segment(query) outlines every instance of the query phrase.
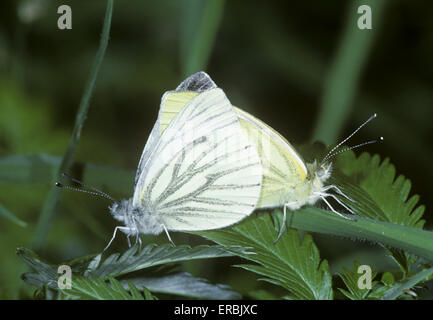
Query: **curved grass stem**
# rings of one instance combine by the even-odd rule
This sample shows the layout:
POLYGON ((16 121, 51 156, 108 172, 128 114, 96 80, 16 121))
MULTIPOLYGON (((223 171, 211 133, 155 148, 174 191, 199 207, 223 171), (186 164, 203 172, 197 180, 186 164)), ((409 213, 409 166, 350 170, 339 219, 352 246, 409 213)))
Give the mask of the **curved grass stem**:
POLYGON ((105 54, 108 43, 113 9, 113 0, 108 0, 104 20, 102 33, 98 50, 93 64, 91 69, 89 78, 86 84, 84 92, 80 103, 73 130, 67 149, 56 172, 53 177, 52 185, 45 201, 37 223, 36 228, 32 242, 32 247, 37 250, 43 248, 54 217, 55 208, 60 198, 60 190, 55 186, 55 182, 59 179, 61 172, 67 172, 73 162, 73 158, 83 126, 87 116, 91 98, 99 71, 105 54))
POLYGON ((365 65, 377 31, 379 22, 383 15, 385 5, 387 1, 380 1, 368 0, 362 1, 356 0, 349 7, 349 13, 344 32, 334 60, 325 79, 318 116, 313 135, 313 139, 322 141, 328 144, 335 143, 352 109, 359 85, 359 80, 365 65), (358 18, 362 15, 357 12, 359 6, 368 4, 372 10, 372 29, 359 29, 357 23, 358 18))

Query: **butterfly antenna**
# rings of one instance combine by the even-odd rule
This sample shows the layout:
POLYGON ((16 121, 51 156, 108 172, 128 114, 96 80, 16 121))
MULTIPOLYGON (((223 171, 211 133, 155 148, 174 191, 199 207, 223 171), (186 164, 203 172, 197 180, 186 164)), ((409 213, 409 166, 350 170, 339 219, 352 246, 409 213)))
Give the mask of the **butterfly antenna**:
POLYGON ((65 173, 62 173, 62 176, 66 177, 72 181, 77 183, 84 187, 89 189, 93 191, 85 190, 68 186, 66 186, 58 182, 55 183, 57 187, 71 190, 86 193, 95 195, 100 196, 106 198, 115 202, 117 202, 115 199, 106 193, 99 190, 86 184, 85 184, 79 180, 72 177, 65 173))
MULTIPOLYGON (((322 164, 327 160, 330 158, 334 151, 347 141, 354 135, 364 126, 372 120, 377 117, 377 114, 375 113, 371 116, 354 131, 347 137, 342 141, 336 145, 333 149, 331 149, 321 162, 322 164)), ((372 143, 374 142, 370 142, 368 143, 364 143, 367 144, 372 143)), ((378 141, 376 140, 371 140, 376 142, 378 141)), ((358 146, 365 145, 363 144, 362 144, 358 146)), ((383 140, 382 136, 381 139, 382 140, 383 140)))
POLYGON ((335 152, 327 157, 327 159, 329 159, 337 155, 350 150, 356 149, 363 146, 376 143, 381 142, 385 139, 382 136, 377 139, 368 141, 367 141, 357 145, 345 148, 336 152, 335 152))

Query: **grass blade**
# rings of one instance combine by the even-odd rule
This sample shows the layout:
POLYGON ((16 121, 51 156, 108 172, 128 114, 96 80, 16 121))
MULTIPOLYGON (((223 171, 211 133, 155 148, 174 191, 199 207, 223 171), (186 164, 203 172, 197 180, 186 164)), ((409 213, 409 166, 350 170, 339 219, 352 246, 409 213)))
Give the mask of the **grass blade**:
POLYGON ((358 83, 363 67, 365 64, 377 30, 377 22, 380 21, 385 5, 386 1, 357 1, 352 2, 349 8, 349 13, 344 33, 334 61, 325 80, 324 89, 318 118, 313 136, 314 140, 319 140, 329 144, 334 143, 342 129, 350 112, 357 91, 358 83), (357 25, 357 21, 360 16, 357 12, 358 7, 362 5, 369 5, 372 10, 373 25, 371 30, 360 30, 357 25))
POLYGON ((2 216, 20 226, 21 227, 26 227, 27 225, 27 223, 23 221, 18 218, 13 214, 6 208, 2 205, 0 203, 0 216, 2 216))
POLYGON ((40 249, 44 246, 53 218, 55 208, 60 198, 60 190, 54 185, 62 172, 67 172, 72 164, 75 151, 88 112, 90 101, 95 85, 96 81, 105 53, 108 44, 113 6, 113 0, 108 0, 106 10, 101 38, 99 48, 96 55, 85 90, 80 103, 75 123, 66 153, 64 155, 55 175, 53 177, 53 182, 47 198, 44 203, 36 228, 32 243, 33 248, 40 249))

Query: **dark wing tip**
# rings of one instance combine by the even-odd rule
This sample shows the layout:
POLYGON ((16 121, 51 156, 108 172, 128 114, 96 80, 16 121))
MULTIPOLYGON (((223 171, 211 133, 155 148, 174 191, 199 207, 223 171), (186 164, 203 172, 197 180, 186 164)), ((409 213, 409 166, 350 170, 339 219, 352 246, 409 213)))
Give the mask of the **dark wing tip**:
POLYGON ((202 71, 195 73, 190 76, 183 81, 176 89, 175 91, 184 91, 203 92, 212 89, 217 88, 217 86, 207 73, 203 71, 202 71))

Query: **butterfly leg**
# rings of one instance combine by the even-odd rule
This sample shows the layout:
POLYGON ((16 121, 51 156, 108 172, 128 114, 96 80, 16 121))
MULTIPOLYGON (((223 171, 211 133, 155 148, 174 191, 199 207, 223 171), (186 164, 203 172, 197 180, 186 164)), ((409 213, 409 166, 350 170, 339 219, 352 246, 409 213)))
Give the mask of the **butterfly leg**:
POLYGON ((273 244, 276 244, 280 238, 282 236, 283 232, 286 222, 286 216, 287 204, 284 204, 283 209, 283 221, 280 227, 279 233, 277 237, 274 241, 273 244))
POLYGON ((175 245, 170 236, 166 227, 164 226, 166 225, 162 225, 165 231, 169 241, 172 245, 174 248, 175 246, 175 245))
POLYGON ((142 241, 139 235, 137 235, 137 237, 139 245, 139 251, 141 251, 142 243, 142 241))
POLYGON ((130 234, 128 234, 127 237, 128 247, 130 248, 131 247, 130 234))
POLYGON ((343 218, 349 220, 353 220, 355 219, 346 216, 341 213, 340 213, 334 209, 331 205, 326 199, 324 195, 320 195, 320 197, 327 205, 331 210, 333 212, 343 218))
POLYGON ((340 188, 339 188, 335 185, 329 185, 325 187, 324 186, 323 191, 327 191, 331 189, 333 189, 339 194, 343 196, 347 199, 352 202, 357 203, 356 201, 348 196, 342 192, 340 188))
POLYGON ((354 214, 355 214, 352 209, 351 209, 347 206, 337 197, 333 194, 329 194, 325 193, 326 194, 321 194, 325 197, 331 197, 335 200, 342 206, 351 213, 354 214))
POLYGON ((122 230, 126 232, 131 231, 131 229, 127 227, 120 226, 116 226, 114 230, 113 235, 107 246, 104 248, 103 252, 109 247, 115 238, 117 231, 118 230, 122 230))

